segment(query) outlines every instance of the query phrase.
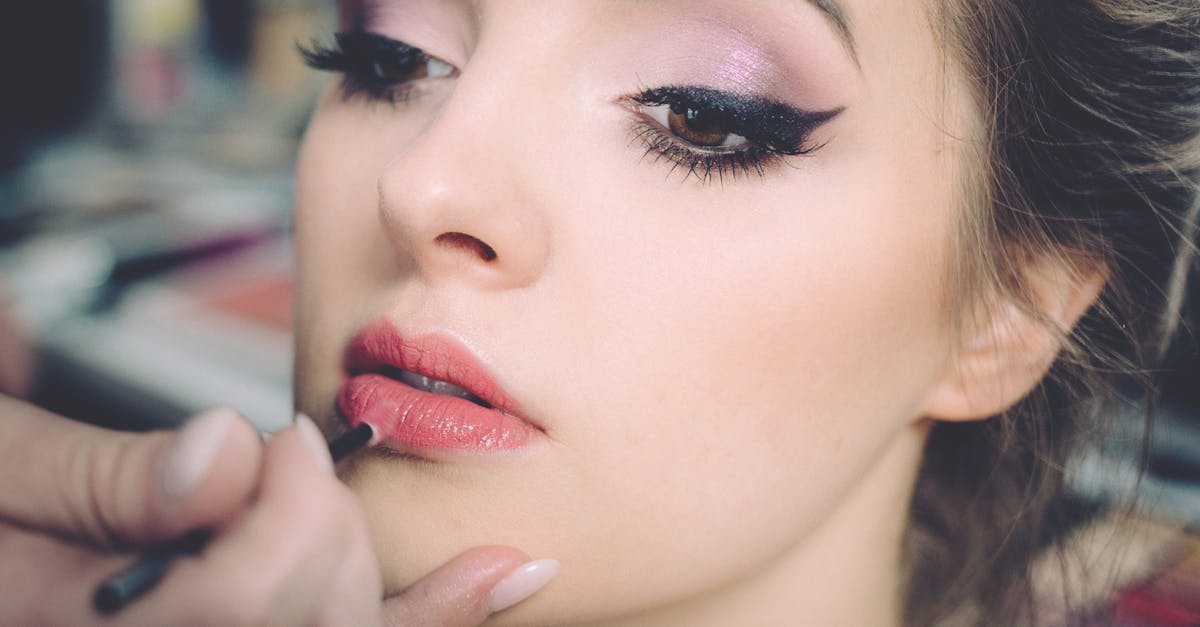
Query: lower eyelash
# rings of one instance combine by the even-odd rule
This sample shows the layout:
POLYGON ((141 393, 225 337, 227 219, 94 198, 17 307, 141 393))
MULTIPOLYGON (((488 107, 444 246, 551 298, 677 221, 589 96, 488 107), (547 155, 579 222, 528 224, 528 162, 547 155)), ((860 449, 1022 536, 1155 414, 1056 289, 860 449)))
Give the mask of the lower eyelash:
POLYGON ((653 154, 654 161, 665 159, 671 163, 669 175, 682 170, 684 180, 694 177, 704 185, 715 181, 723 185, 727 176, 735 182, 740 175, 747 178, 752 174, 765 179, 768 169, 785 161, 784 155, 753 145, 742 149, 725 151, 702 150, 688 147, 672 137, 656 123, 643 119, 636 119, 632 127, 633 140, 644 145, 643 159, 653 154))

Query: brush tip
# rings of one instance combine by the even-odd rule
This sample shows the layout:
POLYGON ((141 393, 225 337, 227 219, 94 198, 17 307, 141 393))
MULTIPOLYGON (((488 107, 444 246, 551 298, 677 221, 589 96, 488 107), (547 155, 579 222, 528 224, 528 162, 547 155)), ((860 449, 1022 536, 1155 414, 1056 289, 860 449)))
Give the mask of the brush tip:
POLYGON ((361 425, 365 426, 370 433, 369 439, 365 445, 367 447, 372 447, 376 445, 381 441, 379 429, 369 422, 362 422, 361 425))
POLYGON ((374 426, 363 421, 329 443, 329 449, 331 457, 335 463, 360 450, 374 445, 379 441, 378 431, 374 426))

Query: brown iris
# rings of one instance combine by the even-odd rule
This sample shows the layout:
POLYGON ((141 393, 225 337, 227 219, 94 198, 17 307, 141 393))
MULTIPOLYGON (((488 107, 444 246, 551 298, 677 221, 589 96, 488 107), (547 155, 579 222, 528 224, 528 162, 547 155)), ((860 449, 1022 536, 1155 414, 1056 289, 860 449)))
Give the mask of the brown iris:
POLYGON ((671 132, 683 140, 700 147, 720 147, 730 136, 730 122, 729 115, 724 111, 716 109, 705 109, 684 105, 672 105, 668 114, 668 125, 671 132))
POLYGON ((374 60, 372 66, 373 78, 383 83, 397 85, 407 82, 428 77, 428 64, 425 55, 418 53, 416 54, 387 56, 374 60))

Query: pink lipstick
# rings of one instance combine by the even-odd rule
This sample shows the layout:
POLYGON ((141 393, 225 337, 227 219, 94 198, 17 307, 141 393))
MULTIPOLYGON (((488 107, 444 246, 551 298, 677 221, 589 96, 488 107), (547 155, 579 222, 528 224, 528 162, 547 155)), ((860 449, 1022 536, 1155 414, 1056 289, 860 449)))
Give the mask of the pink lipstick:
POLYGON ((368 324, 351 342, 346 355, 347 377, 340 388, 338 402, 342 414, 353 426, 369 420, 379 431, 383 446, 409 453, 451 451, 482 454, 519 449, 543 431, 520 416, 516 401, 503 390, 470 350, 454 339, 438 334, 406 337, 384 319, 368 324))

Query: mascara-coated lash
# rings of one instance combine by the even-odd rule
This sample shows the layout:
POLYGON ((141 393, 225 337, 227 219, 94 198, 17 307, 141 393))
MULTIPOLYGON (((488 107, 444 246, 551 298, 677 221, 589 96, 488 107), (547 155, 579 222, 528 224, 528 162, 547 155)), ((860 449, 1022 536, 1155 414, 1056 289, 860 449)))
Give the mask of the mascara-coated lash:
POLYGON ((337 72, 343 75, 342 87, 344 96, 365 95, 370 99, 394 102, 402 101, 407 97, 412 81, 420 78, 453 76, 458 71, 446 63, 429 55, 419 48, 378 34, 364 31, 336 32, 333 46, 326 46, 315 42, 309 47, 300 46, 300 52, 307 65, 317 70, 337 72))

